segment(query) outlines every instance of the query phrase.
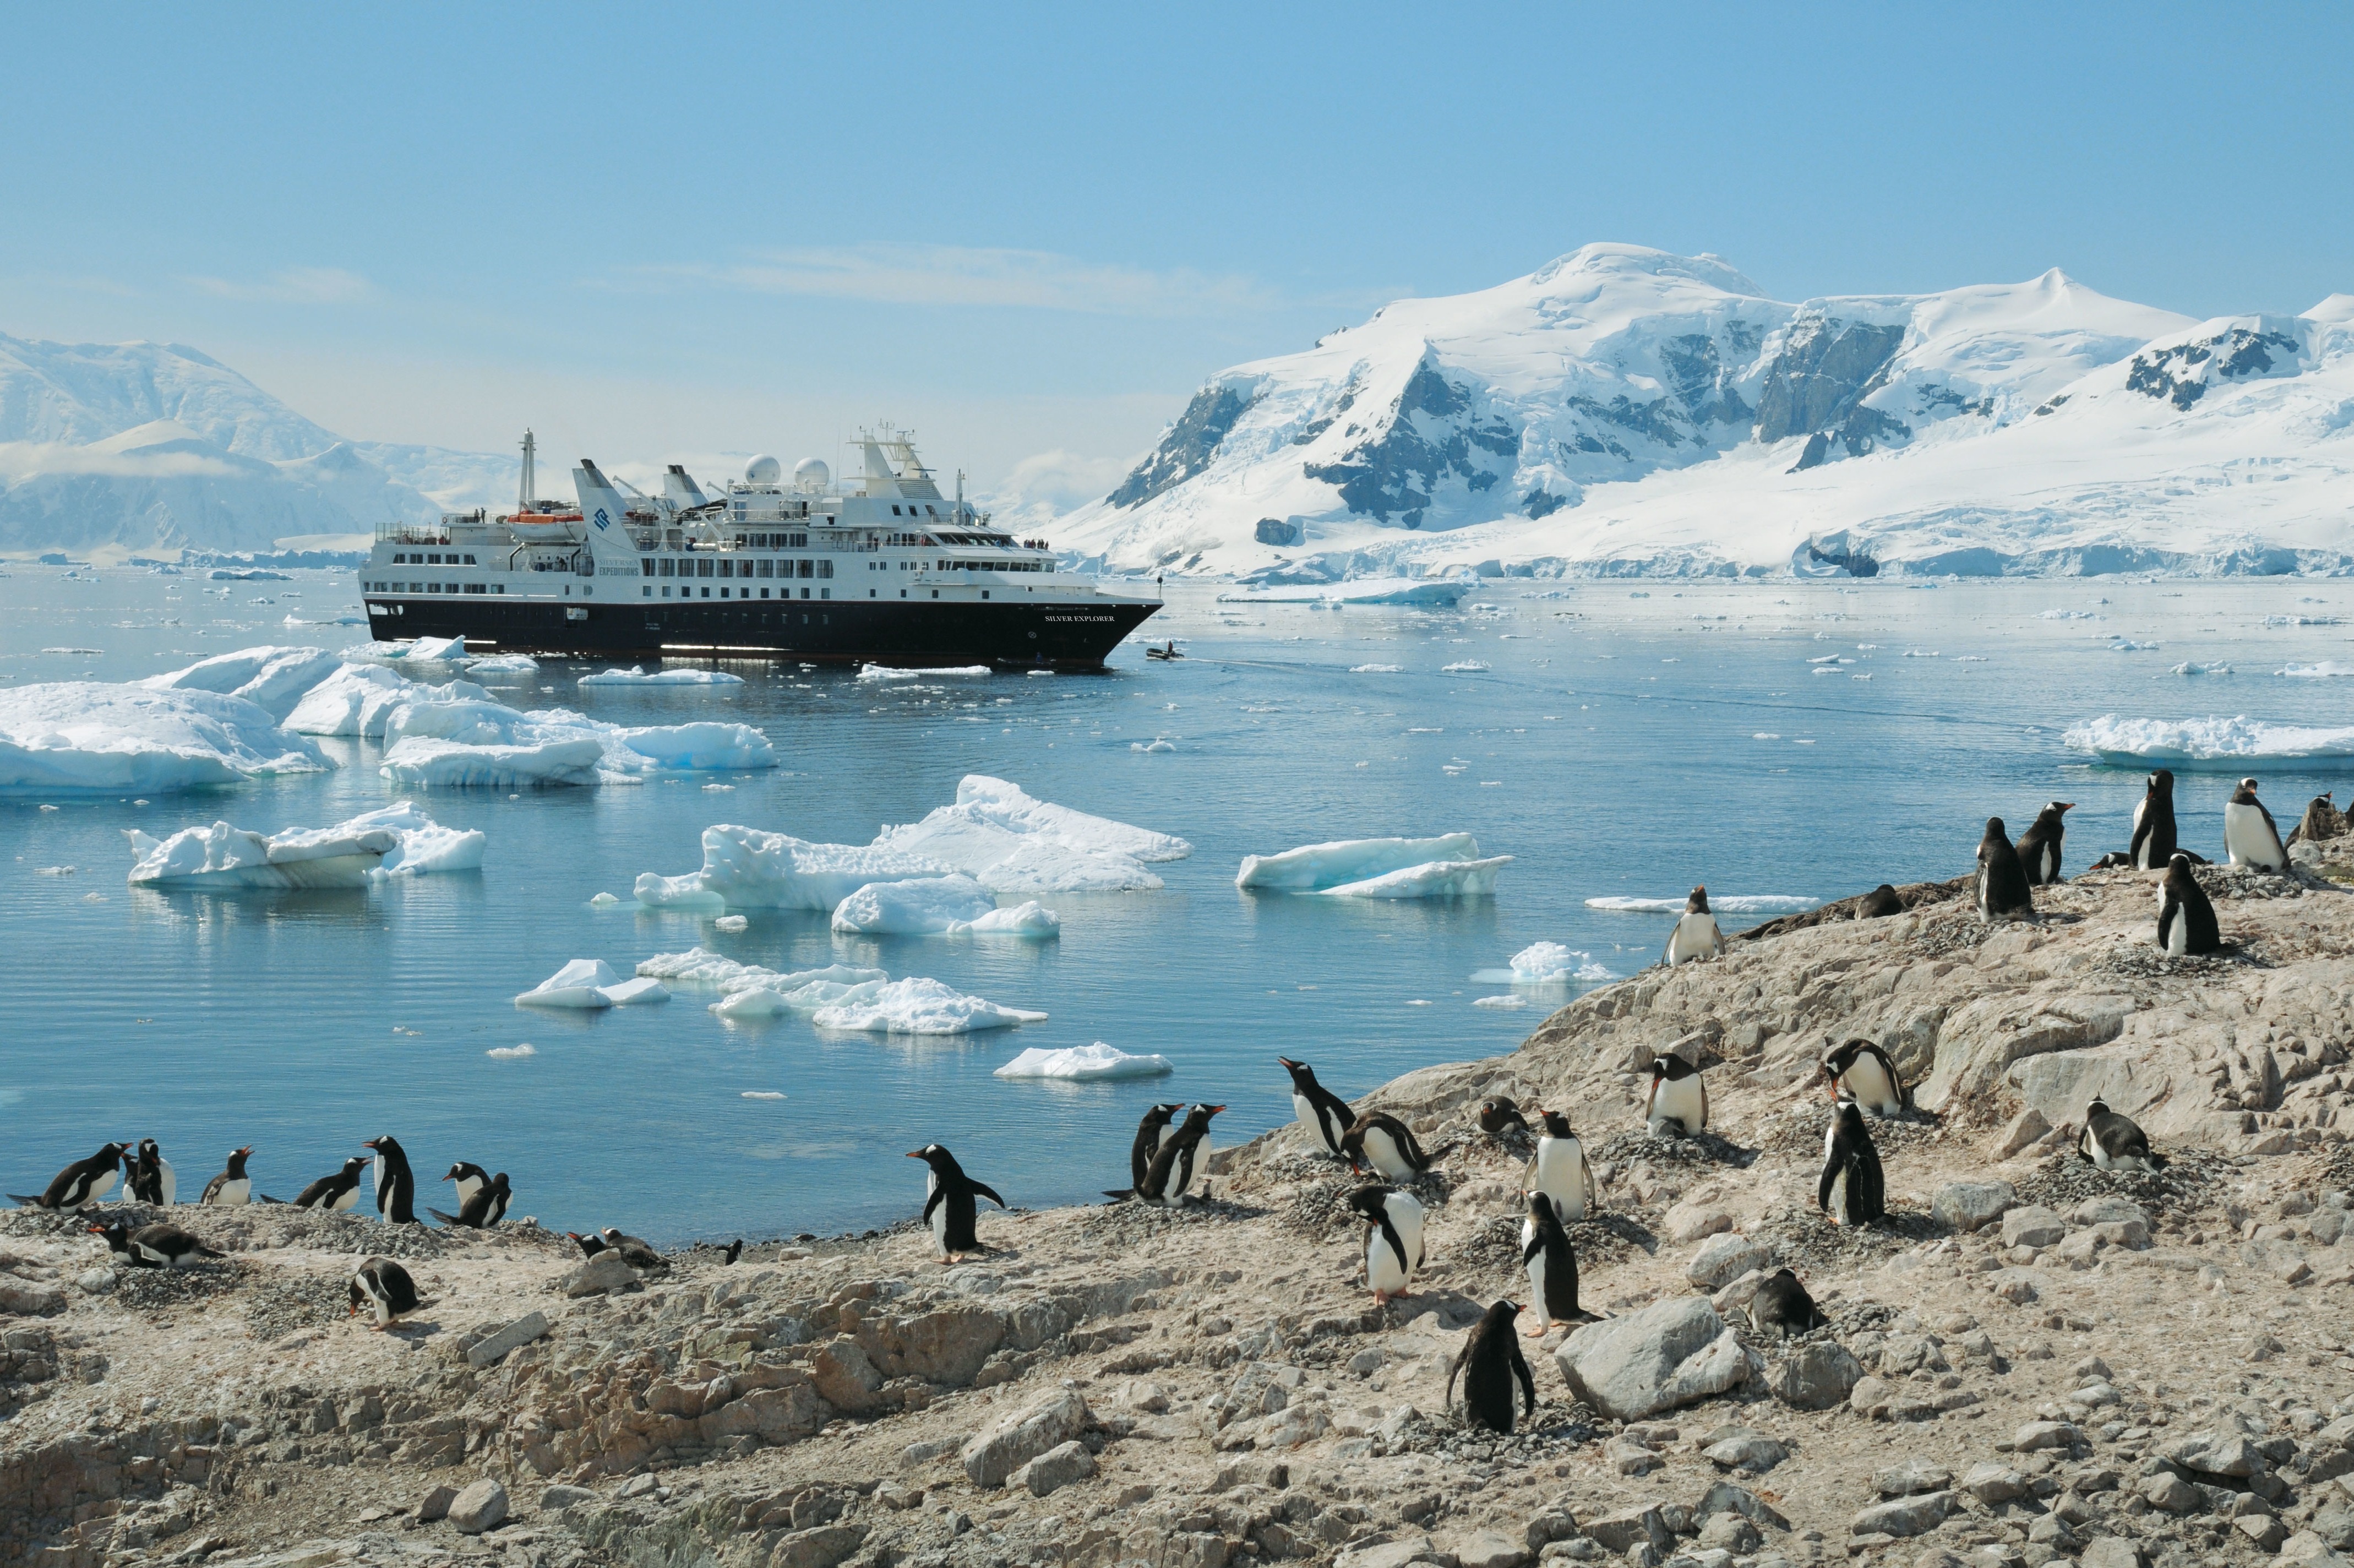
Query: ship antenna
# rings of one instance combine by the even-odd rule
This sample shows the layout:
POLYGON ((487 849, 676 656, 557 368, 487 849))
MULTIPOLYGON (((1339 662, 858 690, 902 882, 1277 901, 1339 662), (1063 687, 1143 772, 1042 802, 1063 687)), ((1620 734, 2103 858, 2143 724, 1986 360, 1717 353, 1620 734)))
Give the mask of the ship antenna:
POLYGON ((534 511, 535 500, 535 444, 533 433, 528 427, 522 442, 522 463, 519 489, 518 512, 534 511))

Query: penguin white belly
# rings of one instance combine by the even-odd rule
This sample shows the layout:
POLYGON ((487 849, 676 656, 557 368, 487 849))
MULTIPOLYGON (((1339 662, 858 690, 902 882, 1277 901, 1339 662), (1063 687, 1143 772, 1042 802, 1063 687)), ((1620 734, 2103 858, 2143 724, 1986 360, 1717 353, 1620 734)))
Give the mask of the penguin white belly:
POLYGON ((461 1210, 485 1183, 482 1178, 463 1177, 455 1181, 456 1196, 461 1210))
POLYGON ((160 1191, 160 1205, 170 1206, 176 1202, 176 1180, 175 1171, 169 1162, 158 1157, 158 1166, 160 1191))
POLYGON ((351 1187, 339 1195, 333 1198, 323 1206, 330 1211, 340 1212, 348 1211, 355 1208, 360 1189, 355 1181, 351 1187))
POLYGON ((94 1202, 101 1198, 115 1187, 119 1179, 119 1170, 109 1169, 93 1179, 86 1202, 94 1202))
POLYGON ((1901 1113, 1901 1097, 1876 1057, 1860 1054, 1841 1079, 1865 1110, 1884 1118, 1901 1113))
POLYGON ((2149 863, 2152 849, 2149 841, 2141 839, 2142 825, 2148 808, 2148 803, 2146 798, 2135 810, 2132 821, 2131 838, 2139 843, 2133 853, 2132 861, 2134 869, 2142 870, 2152 869, 2149 863))
POLYGON ((373 1168, 373 1189, 376 1209, 381 1215, 387 1209, 390 1198, 391 1179, 387 1161, 379 1157, 370 1161, 373 1168))
MULTIPOLYGON (((1333 1148, 1333 1144, 1320 1120, 1316 1107, 1306 1096, 1295 1092, 1292 1097, 1298 1121, 1318 1147, 1329 1150, 1333 1148)), ((1164 1131, 1163 1139, 1169 1135, 1164 1131)))
POLYGON ((1392 1224, 1405 1249, 1408 1277, 1420 1268, 1424 1260, 1424 1212, 1418 1202, 1402 1194, 1393 1196, 1386 1204, 1392 1224))
POLYGON ((1575 1138, 1561 1139, 1549 1136, 1540 1138, 1536 1159, 1536 1189, 1551 1200, 1564 1226, 1586 1219, 1586 1193, 1581 1145, 1575 1138))
POLYGON ((1698 1075, 1680 1080, 1661 1080, 1652 1099, 1649 1119, 1653 1122, 1677 1121, 1687 1133, 1701 1131, 1703 1115, 1702 1092, 1698 1075))
POLYGON ((1417 1173, 1389 1133, 1379 1126, 1367 1129, 1363 1141, 1363 1149, 1369 1160, 1384 1178, 1397 1181, 1411 1181, 1417 1173))
POLYGON ((1382 1227, 1376 1225, 1371 1228, 1366 1255, 1367 1283, 1371 1289, 1384 1296, 1404 1292, 1411 1274, 1393 1250, 1382 1227))
POLYGON ((1715 956, 1722 940, 1716 922, 1711 914, 1693 912, 1681 916, 1668 944, 1667 961, 1670 966, 1715 956))
POLYGON ((2080 1149, 2098 1169, 2105 1170, 2110 1168, 2112 1163, 2111 1156, 2097 1136, 2089 1128, 2081 1135, 2080 1149))
POLYGON ((2164 929, 2162 945, 2165 951, 2173 956, 2186 956, 2188 947, 2188 923, 2185 911, 2178 908, 2171 911, 2171 920, 2163 910, 2160 918, 2164 929))
POLYGON ((2283 861, 2259 807, 2232 803, 2224 808, 2224 841, 2231 864, 2252 864, 2278 870, 2283 861))
POLYGON ((210 1197, 209 1202, 216 1205, 232 1206, 248 1204, 249 1198, 250 1183, 249 1178, 237 1178, 224 1181, 218 1190, 210 1197))
POLYGON ((927 1203, 931 1207, 930 1226, 938 1253, 943 1258, 949 1256, 947 1239, 949 1204, 945 1199, 936 1205, 930 1205, 931 1197, 938 1189, 938 1174, 928 1170, 926 1179, 927 1203))
MULTIPOLYGON (((1531 1287, 1532 1309, 1536 1316, 1541 1331, 1549 1331, 1551 1325, 1547 1306, 1546 1278, 1548 1259, 1545 1252, 1541 1249, 1529 1255, 1526 1265, 1526 1272, 1531 1287)), ((1533 1228, 1524 1224, 1524 1232, 1533 1228)))
POLYGON ((1834 1179, 1830 1196, 1829 1213, 1836 1223, 1844 1225, 1850 1224, 1848 1199, 1848 1175, 1844 1167, 1834 1179))

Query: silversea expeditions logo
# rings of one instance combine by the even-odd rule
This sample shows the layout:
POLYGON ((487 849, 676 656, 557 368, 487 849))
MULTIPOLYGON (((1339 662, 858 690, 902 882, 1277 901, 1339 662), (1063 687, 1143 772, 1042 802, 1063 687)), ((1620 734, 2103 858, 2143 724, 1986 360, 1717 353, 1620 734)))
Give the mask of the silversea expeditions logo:
POLYGON ((1091 613, 1087 614, 1047 614, 1043 619, 1049 622, 1110 621, 1115 618, 1108 613, 1091 613))

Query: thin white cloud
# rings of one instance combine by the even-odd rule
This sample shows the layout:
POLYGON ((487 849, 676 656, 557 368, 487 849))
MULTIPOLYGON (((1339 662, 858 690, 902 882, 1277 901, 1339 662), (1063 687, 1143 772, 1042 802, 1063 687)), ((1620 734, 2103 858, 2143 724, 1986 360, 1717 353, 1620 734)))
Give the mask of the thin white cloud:
POLYGON ((193 452, 107 451, 98 447, 41 442, 0 442, 0 483, 21 483, 46 478, 97 477, 156 480, 186 478, 234 478, 239 471, 226 459, 193 452))
POLYGON ((376 297, 376 287, 365 277, 339 267, 284 269, 261 282, 239 282, 214 277, 192 277, 186 281, 199 291, 221 298, 250 302, 332 304, 361 302, 376 297))
POLYGON ((1275 309, 1283 303, 1275 291, 1247 276, 1206 274, 1185 269, 1161 270, 1095 263, 1044 251, 928 245, 878 244, 864 246, 769 251, 733 264, 686 263, 633 269, 616 280, 625 287, 708 286, 749 292, 821 297, 893 304, 1015 307, 1120 316, 1217 315, 1275 309))

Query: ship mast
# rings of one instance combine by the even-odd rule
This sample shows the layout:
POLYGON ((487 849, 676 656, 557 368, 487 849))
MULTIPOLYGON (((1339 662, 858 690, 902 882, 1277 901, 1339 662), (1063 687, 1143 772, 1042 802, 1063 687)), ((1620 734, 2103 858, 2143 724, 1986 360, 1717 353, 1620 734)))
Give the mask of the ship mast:
POLYGON ((518 511, 526 513, 536 509, 535 469, 535 445, 533 433, 528 428, 521 444, 522 461, 519 492, 518 511))

